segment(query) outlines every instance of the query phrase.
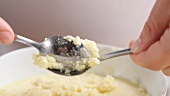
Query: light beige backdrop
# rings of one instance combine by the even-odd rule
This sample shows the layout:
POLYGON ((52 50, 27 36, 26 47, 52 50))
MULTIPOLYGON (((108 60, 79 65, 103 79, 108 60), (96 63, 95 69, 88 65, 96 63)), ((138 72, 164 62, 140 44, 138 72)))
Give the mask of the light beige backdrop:
MULTIPOLYGON (((0 17, 4 18, 11 25, 14 30, 16 34, 19 34, 38 41, 42 41, 46 37, 53 35, 60 35, 58 34, 67 35, 71 35, 76 36, 78 35, 83 38, 91 39, 99 43, 104 43, 113 45, 121 47, 128 47, 129 41, 138 37, 144 24, 155 1, 156 0, 0 0, 0 17)), ((13 45, 7 46, 0 44, 0 55, 19 48, 24 47, 22 44, 16 43, 11 44, 13 45)))

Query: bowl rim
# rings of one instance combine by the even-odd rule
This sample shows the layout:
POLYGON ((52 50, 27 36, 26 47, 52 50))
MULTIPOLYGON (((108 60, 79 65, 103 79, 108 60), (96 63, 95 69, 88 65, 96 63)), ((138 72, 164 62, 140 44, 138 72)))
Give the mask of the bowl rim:
MULTIPOLYGON (((19 51, 20 52, 28 50, 32 49, 31 50, 36 48, 30 47, 26 47, 24 48, 17 49, 7 53, 0 56, 0 60, 7 57, 9 55, 17 53, 19 51)), ((163 76, 165 81, 165 86, 166 84, 164 92, 160 94, 162 95, 160 96, 166 96, 167 95, 168 87, 169 89, 168 81, 167 77, 161 72, 163 76)), ((110 47, 118 49, 123 49, 123 48, 111 45, 105 44, 97 43, 97 46, 103 46, 110 47)))
MULTIPOLYGON (((159 72, 163 75, 165 82, 165 89, 163 93, 161 93, 161 96, 166 96, 167 95, 168 87, 169 89, 168 81, 167 77, 162 73, 162 71, 159 72)), ((120 47, 107 44, 105 44, 97 43, 98 46, 103 46, 110 47, 118 49, 125 49, 121 47, 120 47)))

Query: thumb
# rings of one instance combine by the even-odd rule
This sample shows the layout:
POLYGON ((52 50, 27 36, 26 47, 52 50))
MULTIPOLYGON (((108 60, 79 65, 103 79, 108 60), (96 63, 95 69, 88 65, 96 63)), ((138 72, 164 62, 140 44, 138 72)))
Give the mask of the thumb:
POLYGON ((11 44, 13 42, 14 38, 14 33, 12 29, 8 24, 9 23, 5 22, 1 17, 0 19, 0 42, 4 44, 11 44))
POLYGON ((150 45, 151 45, 155 42, 159 40, 166 28, 168 28, 168 24, 170 20, 170 0, 157 0, 152 10, 148 19, 145 24, 141 34, 140 36, 132 46, 131 48, 133 53, 140 53, 140 52, 148 49, 150 45))

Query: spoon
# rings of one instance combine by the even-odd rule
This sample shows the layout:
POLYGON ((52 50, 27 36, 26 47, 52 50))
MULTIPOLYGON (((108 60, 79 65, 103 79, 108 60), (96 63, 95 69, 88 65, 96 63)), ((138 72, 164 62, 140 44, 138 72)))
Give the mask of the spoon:
MULTIPOLYGON (((47 55, 49 55, 55 57, 55 59, 66 67, 69 68, 71 68, 72 67, 67 65, 72 65, 73 62, 79 61, 83 58, 86 58, 91 57, 91 54, 89 50, 82 44, 78 47, 72 42, 67 41, 69 40, 64 39, 64 36, 59 36, 61 35, 54 36, 47 38, 42 42, 40 42, 40 43, 27 38, 19 35, 15 35, 15 41, 28 45, 34 47, 39 50, 39 53, 44 56, 47 55)), ((57 69, 47 69, 55 73, 64 75, 65 72, 57 69)), ((85 70, 81 71, 75 71, 75 70, 70 72, 72 76, 73 75, 76 74, 74 75, 80 74, 84 72, 88 69, 88 66, 85 70)))
POLYGON ((121 50, 120 50, 108 53, 101 56, 100 57, 100 61, 106 60, 112 58, 126 55, 130 55, 133 54, 130 48, 125 49, 121 50))
MULTIPOLYGON (((27 38, 19 35, 15 35, 15 40, 18 42, 34 47, 39 50, 39 53, 44 56, 45 55, 49 55, 55 57, 56 60, 62 64, 65 68, 72 69, 72 67, 73 63, 77 61, 81 61, 83 58, 87 58, 91 57, 91 53, 82 43, 81 46, 77 47, 73 42, 69 42, 69 41, 63 38, 65 37, 60 35, 54 36, 50 36, 52 37, 47 38, 42 42, 40 42, 40 43, 27 38)), ((109 53, 102 56, 100 56, 99 60, 101 61, 109 59, 115 57, 132 54, 131 49, 123 49, 125 50, 120 50, 115 52, 109 53)), ((87 70, 91 67, 87 66, 86 67, 83 71, 73 70, 70 71, 69 76, 78 75, 83 73, 87 71, 87 70)), ((47 69, 53 72, 62 75, 69 75, 64 73, 66 72, 63 70, 55 69, 51 69, 49 68, 47 69)))

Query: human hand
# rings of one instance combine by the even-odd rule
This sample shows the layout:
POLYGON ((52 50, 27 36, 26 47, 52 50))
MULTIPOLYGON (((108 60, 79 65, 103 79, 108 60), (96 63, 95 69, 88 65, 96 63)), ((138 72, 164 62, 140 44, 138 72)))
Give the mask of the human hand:
POLYGON ((151 12, 149 17, 144 26, 142 33, 141 33, 139 38, 135 41, 131 41, 129 45, 134 55, 131 55, 132 60, 137 64, 148 69, 155 70, 155 71, 162 70, 164 74, 170 76, 170 0, 157 0, 151 12))
POLYGON ((0 16, 0 42, 4 44, 11 44, 14 40, 14 33, 12 29, 7 22, 5 22, 0 16))

